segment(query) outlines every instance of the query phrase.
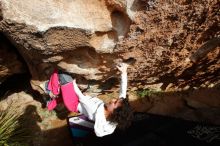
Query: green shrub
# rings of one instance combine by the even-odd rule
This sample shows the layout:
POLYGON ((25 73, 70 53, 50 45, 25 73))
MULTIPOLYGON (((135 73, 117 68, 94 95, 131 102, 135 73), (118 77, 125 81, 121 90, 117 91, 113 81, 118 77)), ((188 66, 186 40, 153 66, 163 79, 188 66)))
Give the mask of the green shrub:
POLYGON ((141 98, 155 96, 153 95, 158 95, 158 97, 161 93, 161 91, 153 90, 145 89, 141 89, 143 90, 138 90, 136 91, 137 95, 141 98))
POLYGON ((9 108, 4 111, 0 111, 0 146, 24 146, 27 144, 23 143, 27 140, 28 136, 28 133, 26 129, 22 128, 21 123, 22 123, 22 119, 20 117, 22 114, 23 113, 20 107, 18 106, 9 106, 9 108))

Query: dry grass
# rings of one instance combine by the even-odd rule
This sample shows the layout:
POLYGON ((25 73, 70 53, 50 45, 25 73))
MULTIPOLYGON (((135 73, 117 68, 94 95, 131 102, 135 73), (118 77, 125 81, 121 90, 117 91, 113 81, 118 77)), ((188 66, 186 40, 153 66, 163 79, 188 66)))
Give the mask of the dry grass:
POLYGON ((28 133, 26 129, 22 128, 22 124, 21 124, 23 119, 21 118, 20 118, 23 113, 23 111, 19 105, 16 105, 16 103, 12 103, 7 109, 3 111, 0 111, 0 146, 24 146, 26 145, 25 142, 29 138, 28 133))

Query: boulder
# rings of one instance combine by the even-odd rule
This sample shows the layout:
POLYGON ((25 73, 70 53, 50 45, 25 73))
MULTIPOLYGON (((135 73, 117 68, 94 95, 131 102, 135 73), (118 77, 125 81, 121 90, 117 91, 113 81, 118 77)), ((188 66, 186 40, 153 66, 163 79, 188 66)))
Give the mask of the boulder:
POLYGON ((11 41, 17 48, 27 64, 32 77, 32 84, 33 88, 38 89, 38 85, 49 77, 54 68, 57 68, 75 75, 83 76, 87 80, 102 80, 107 71, 112 70, 112 66, 115 58, 119 58, 114 49, 118 40, 126 36, 130 25, 130 18, 126 13, 127 5, 120 5, 120 7, 112 7, 106 0, 82 0, 68 1, 70 0, 59 1, 51 0, 53 1, 35 0, 31 1, 13 0, 9 1, 3 0, 0 2, 1 8, 1 13, 0 29, 11 41))

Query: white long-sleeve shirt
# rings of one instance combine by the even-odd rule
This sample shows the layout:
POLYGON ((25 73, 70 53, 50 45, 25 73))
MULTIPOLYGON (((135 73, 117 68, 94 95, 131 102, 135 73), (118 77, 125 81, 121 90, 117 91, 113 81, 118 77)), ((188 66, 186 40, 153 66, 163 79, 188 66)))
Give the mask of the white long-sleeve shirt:
MULTIPOLYGON (((86 96, 82 94, 82 93, 75 82, 73 82, 74 88, 75 91, 79 98, 80 103, 78 105, 78 111, 86 116, 91 120, 95 121, 94 128, 94 129, 96 136, 101 137, 107 135, 112 134, 116 128, 117 124, 118 123, 113 123, 109 121, 106 120, 105 113, 104 102, 100 99, 96 97, 86 96)), ((127 73, 122 73, 121 76, 121 80, 120 89, 119 98, 126 98, 127 84, 127 73)))

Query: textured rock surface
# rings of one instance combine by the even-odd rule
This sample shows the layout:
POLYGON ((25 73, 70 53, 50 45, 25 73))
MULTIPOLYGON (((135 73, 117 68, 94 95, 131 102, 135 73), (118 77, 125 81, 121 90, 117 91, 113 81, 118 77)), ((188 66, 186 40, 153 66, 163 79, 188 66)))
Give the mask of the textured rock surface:
POLYGON ((130 78, 138 82, 142 82, 144 86, 162 83, 162 86, 157 87, 164 90, 188 88, 185 86, 190 86, 190 88, 204 86, 211 83, 217 84, 219 80, 219 47, 216 47, 196 63, 191 63, 188 58, 202 46, 213 38, 218 38, 220 35, 220 26, 219 7, 220 3, 216 0, 212 1, 189 1, 179 0, 174 2, 172 1, 156 1, 153 0, 149 1, 140 1, 143 5, 136 14, 135 24, 132 24, 127 38, 121 42, 116 48, 124 51, 123 57, 126 58, 132 57, 136 59, 136 63, 131 70, 130 78))
POLYGON ((12 46, 10 42, 6 39, 5 38, 1 33, 0 36, 0 84, 8 77, 11 75, 18 73, 22 73, 27 72, 25 66, 21 60, 21 58, 19 58, 17 52, 15 50, 14 46, 12 46))
MULTIPOLYGON (((39 85, 40 81, 47 79, 49 75, 55 67, 61 68, 61 69, 70 73, 80 75, 87 79, 93 79, 98 80, 103 79, 105 72, 110 70, 114 59, 118 57, 114 52, 115 45, 119 38, 123 38, 127 34, 130 24, 130 20, 126 13, 117 8, 108 8, 108 2, 96 0, 89 1, 85 0, 67 1, 50 1, 36 0, 28 2, 20 0, 11 0, 13 1, 1 0, 1 19, 0 27, 2 31, 17 47, 20 53, 26 61, 33 78, 32 83, 33 87, 37 89, 35 85, 39 85)), ((122 5, 121 10, 126 9, 126 5, 122 5)))
POLYGON ((20 52, 26 61, 33 78, 33 88, 41 82, 37 82, 47 79, 55 66, 73 74, 79 75, 87 80, 100 80, 110 76, 115 73, 112 68, 115 60, 119 58, 127 59, 132 58, 136 60, 136 62, 129 71, 130 73, 130 79, 147 87, 158 85, 157 89, 170 90, 207 86, 211 83, 217 84, 219 80, 218 51, 218 46, 211 51, 199 61, 195 63, 189 62, 190 56, 200 47, 211 39, 219 36, 219 3, 217 0, 213 1, 178 1, 174 2, 164 1, 107 1, 103 1, 93 0, 88 2, 79 0, 75 1, 37 1, 27 2, 14 0, 10 1, 2 0, 1 5, 2 20, 0 24, 1 29, 18 48, 20 52))
POLYGON ((219 99, 218 86, 220 82, 219 49, 219 45, 217 45, 206 53, 202 57, 195 61, 191 56, 198 56, 198 52, 199 48, 204 48, 212 39, 219 41, 220 35, 220 2, 217 0, 197 0, 193 1, 185 0, 168 1, 160 0, 93 0, 89 1, 85 0, 76 0, 74 1, 62 0, 45 1, 41 0, 27 1, 17 0, 1 0, 0 27, 1 32, 5 34, 17 48, 19 52, 24 59, 32 76, 32 87, 37 90, 40 83, 48 78, 54 67, 57 67, 76 76, 79 80, 96 84, 101 84, 101 80, 107 80, 110 84, 114 85, 114 77, 116 77, 116 71, 114 67, 115 62, 122 60, 126 61, 133 60, 135 61, 129 69, 129 87, 139 89, 154 89, 160 91, 166 91, 165 97, 148 97, 144 104, 138 98, 133 97, 133 105, 137 110, 166 115, 175 115, 181 117, 188 117, 188 119, 203 119, 207 117, 207 121, 211 121, 211 117, 220 117, 214 114, 219 112, 219 99), (202 87, 202 90, 195 90, 202 87))

